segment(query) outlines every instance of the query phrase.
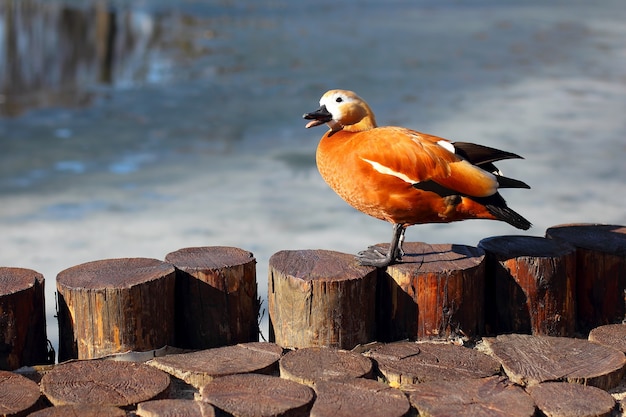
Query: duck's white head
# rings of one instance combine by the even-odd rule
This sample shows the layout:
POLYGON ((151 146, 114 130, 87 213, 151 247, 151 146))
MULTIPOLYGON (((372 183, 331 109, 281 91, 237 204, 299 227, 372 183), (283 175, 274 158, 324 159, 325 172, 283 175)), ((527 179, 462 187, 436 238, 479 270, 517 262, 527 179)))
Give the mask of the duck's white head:
POLYGON ((308 120, 312 120, 305 126, 308 128, 320 125, 326 123, 333 132, 344 130, 355 132, 368 130, 376 127, 374 115, 369 106, 365 101, 354 92, 346 90, 329 90, 320 98, 320 108, 313 112, 304 114, 303 117, 308 120))

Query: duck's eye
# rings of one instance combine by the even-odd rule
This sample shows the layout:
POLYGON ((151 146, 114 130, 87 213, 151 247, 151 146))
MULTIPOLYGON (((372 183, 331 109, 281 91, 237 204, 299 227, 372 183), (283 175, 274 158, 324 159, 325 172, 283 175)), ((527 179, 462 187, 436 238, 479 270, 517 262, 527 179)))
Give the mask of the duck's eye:
POLYGON ((337 103, 339 103, 343 101, 343 98, 341 97, 337 97, 336 100, 337 103))

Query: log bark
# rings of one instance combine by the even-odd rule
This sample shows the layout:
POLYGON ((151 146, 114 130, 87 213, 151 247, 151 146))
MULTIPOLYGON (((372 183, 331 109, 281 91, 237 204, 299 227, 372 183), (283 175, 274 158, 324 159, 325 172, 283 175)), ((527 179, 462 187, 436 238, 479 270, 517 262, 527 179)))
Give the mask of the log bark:
POLYGON ((375 308, 377 273, 376 267, 359 266, 352 255, 322 250, 303 250, 299 251, 282 251, 271 256, 269 264, 269 282, 268 301, 270 324, 270 340, 284 347, 299 348, 321 346, 347 349, 373 341, 376 337, 375 308))
POLYGON ((126 417, 127 415, 125 411, 117 407, 110 406, 90 405, 63 405, 65 406, 49 407, 31 414, 27 417, 126 417))
POLYGON ((72 358, 89 359, 127 351, 146 351, 174 344, 174 300, 175 270, 173 266, 155 259, 137 258, 126 258, 95 261, 79 265, 60 272, 57 277, 59 328, 59 360, 63 361, 72 358))
POLYGON ((478 246, 487 252, 486 281, 487 333, 495 334, 510 333, 528 333, 555 336, 573 336, 576 328, 575 274, 576 248, 566 243, 539 237, 521 236, 498 236, 481 240, 478 246))
POLYGON ((590 331, 588 338, 589 341, 597 343, 614 348, 626 354, 626 324, 612 324, 598 327, 590 331))
POLYGON ((379 303, 378 340, 391 341, 406 339, 413 340, 424 338, 453 338, 483 334, 484 328, 484 252, 480 249, 468 246, 447 244, 405 243, 402 262, 388 266, 379 293, 379 303))
POLYGON ((48 359, 44 297, 44 277, 39 273, 29 269, 2 267, 0 273, 0 370, 13 370, 23 366, 50 363, 55 358, 48 359))
POLYGON ((177 341, 176 346, 191 349, 203 349, 234 344, 258 341, 259 333, 258 325, 260 302, 257 294, 256 271, 256 261, 251 252, 232 247, 196 247, 180 249, 167 255, 164 260, 177 267, 176 292, 176 327, 177 341))
POLYGON ((541 412, 547 417, 610 417, 615 406, 615 401, 611 395, 605 391, 595 387, 563 382, 550 382, 536 385, 528 389, 530 395, 541 412))
POLYGON ((139 417, 215 417, 216 413, 214 407, 205 402, 191 400, 173 399, 165 399, 161 400, 156 400, 140 403, 137 408, 136 415, 139 417))
POLYGON ((36 383, 25 377, 11 372, 0 370, 0 415, 5 416, 24 416, 31 412, 36 410, 39 404, 39 399, 41 395, 39 387, 36 383))
POLYGON ((578 321, 578 330, 584 333, 595 327, 606 324, 620 323, 625 317, 626 311, 625 305, 626 285, 626 226, 593 224, 568 224, 551 227, 546 232, 546 237, 567 242, 576 247, 576 266, 578 321))
POLYGON ((501 363, 507 375, 512 381, 521 385, 531 386, 548 381, 563 381, 594 386, 606 390, 610 389, 618 385, 623 377, 626 358, 622 352, 611 348, 584 340, 559 337, 511 334, 483 339, 485 345, 501 363))
POLYGON ((170 383, 170 378, 168 374, 141 363, 103 360, 67 362, 57 365, 53 370, 43 376, 40 384, 41 390, 51 403, 56 406, 63 405, 101 405, 123 407, 154 399, 161 398, 167 394, 170 383))

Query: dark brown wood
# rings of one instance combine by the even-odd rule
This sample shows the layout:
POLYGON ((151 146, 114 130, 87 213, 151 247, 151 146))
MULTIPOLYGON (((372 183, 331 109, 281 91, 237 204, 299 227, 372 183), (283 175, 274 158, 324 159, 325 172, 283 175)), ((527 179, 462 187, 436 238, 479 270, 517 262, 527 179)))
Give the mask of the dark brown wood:
POLYGON ((0 267, 0 369, 7 370, 13 370, 23 366, 49 363, 47 356, 47 343, 44 298, 44 277, 39 273, 29 269, 19 268, 0 267))
POLYGON ((60 272, 57 277, 59 329, 59 360, 63 361, 72 358, 89 359, 127 351, 146 351, 174 344, 174 300, 175 270, 172 265, 155 259, 139 258, 124 258, 95 261, 79 265, 60 272))
POLYGON ((256 261, 252 253, 238 248, 217 246, 184 248, 168 254, 164 259, 177 268, 176 292, 176 346, 191 349, 203 349, 233 344, 258 341, 259 335, 258 323, 260 303, 257 293, 256 270, 256 261))
POLYGON ((364 354, 376 362, 379 370, 387 381, 395 386, 441 380, 453 380, 461 378, 483 378, 497 374, 500 370, 500 365, 497 361, 485 354, 469 348, 450 344, 426 342, 417 343, 413 342, 397 342, 379 346, 364 354))
POLYGON ((531 398, 519 387, 511 383, 503 377, 495 376, 489 378, 477 379, 461 379, 446 381, 435 381, 411 386, 410 403, 420 412, 419 416, 438 417, 530 417, 535 415, 535 406, 531 398))
POLYGON ((301 417, 308 416, 314 397, 314 393, 312 389, 304 385, 274 376, 255 374, 242 374, 221 377, 215 379, 201 389, 202 400, 207 402, 231 415, 238 417, 301 417))
POLYGON ((270 340, 284 347, 297 348, 320 346, 351 349, 357 345, 373 341, 376 335, 375 304, 377 273, 376 268, 358 265, 353 255, 323 250, 301 250, 299 251, 281 251, 271 257, 269 263, 269 282, 268 301, 270 324, 270 340))
POLYGON ((53 370, 43 376, 40 385, 43 393, 53 405, 77 405, 86 404, 125 407, 142 402, 154 399, 158 399, 166 395, 170 384, 169 374, 141 363, 129 362, 120 362, 108 360, 92 360, 69 362, 57 365, 53 370))
POLYGON ((178 378, 199 389, 217 377, 228 375, 246 373, 270 373, 276 371, 278 362, 282 354, 282 348, 276 344, 260 342, 253 342, 231 346, 181 354, 169 355, 151 360, 147 363, 178 378))
POLYGON ((594 329, 589 333, 588 340, 597 343, 614 348, 622 352, 626 353, 626 324, 612 324, 608 325, 600 326, 594 329))
POLYGON ((512 333, 528 333, 555 336, 573 336, 576 328, 576 310, 575 277, 576 249, 567 243, 539 237, 523 236, 497 236, 481 240, 478 246, 487 252, 486 281, 487 294, 486 299, 487 333, 493 334, 512 333))
POLYGON ((626 312, 624 299, 626 288, 626 226, 594 224, 567 224, 551 227, 546 232, 546 237, 567 242, 576 247, 577 315, 580 332, 587 332, 591 329, 600 325, 618 323, 624 319, 626 312))
POLYGON ((145 402, 138 404, 136 414, 139 417, 215 417, 215 410, 213 406, 205 402, 191 400, 173 399, 164 399, 145 402))
POLYGON ((31 414, 27 417, 126 417, 126 412, 119 408, 111 406, 91 405, 63 405, 65 406, 49 407, 31 414))
POLYGON ((580 339, 558 337, 511 334, 483 339, 485 345, 501 363, 503 368, 510 379, 517 384, 530 386, 547 381, 563 381, 595 386, 607 390, 617 386, 621 381, 626 363, 626 358, 622 352, 605 346, 580 339))
POLYGON ((391 341, 404 339, 415 340, 421 338, 452 338, 482 334, 484 327, 484 251, 471 246, 444 244, 432 244, 412 242, 403 244, 405 253, 401 263, 388 266, 379 293, 379 325, 378 340, 391 341))
POLYGON ((0 416, 26 415, 30 412, 35 411, 38 405, 40 394, 39 386, 36 383, 25 377, 12 372, 0 370, 0 416))
POLYGON ((547 417, 610 417, 615 406, 615 401, 611 395, 605 391, 595 387, 563 382, 550 382, 539 384, 529 388, 528 391, 540 411, 547 417))
POLYGON ((318 347, 313 347, 309 348, 304 348, 289 352, 281 358, 279 364, 281 377, 311 386, 319 380, 354 378, 368 378, 373 376, 373 365, 371 360, 357 353, 332 348, 318 347))
POLYGON ((361 378, 329 381, 325 380, 320 380, 315 383, 316 399, 310 414, 311 417, 352 417, 356 416, 379 417, 400 417, 408 415, 410 408, 409 401, 404 393, 381 382, 361 378))

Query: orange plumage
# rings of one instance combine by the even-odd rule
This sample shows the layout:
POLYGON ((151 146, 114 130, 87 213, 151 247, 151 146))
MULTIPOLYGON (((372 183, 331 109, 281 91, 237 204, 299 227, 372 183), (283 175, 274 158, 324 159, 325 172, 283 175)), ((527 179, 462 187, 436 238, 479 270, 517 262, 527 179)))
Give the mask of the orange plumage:
POLYGON ((479 145, 461 142, 454 143, 438 137, 399 127, 377 127, 374 115, 367 103, 353 92, 344 90, 330 90, 321 97, 319 110, 303 115, 309 121, 307 128, 326 123, 331 129, 321 138, 316 155, 318 168, 323 178, 334 191, 353 207, 373 217, 390 222, 394 225, 394 234, 388 253, 372 246, 356 256, 365 265, 385 266, 401 258, 401 242, 406 227, 415 224, 449 222, 475 218, 501 220, 521 229, 529 229, 530 223, 508 207, 498 192, 498 188, 529 188, 524 182, 501 176, 493 164, 497 160, 520 157, 511 153, 479 145))

